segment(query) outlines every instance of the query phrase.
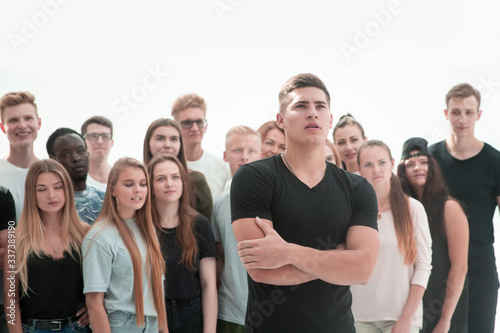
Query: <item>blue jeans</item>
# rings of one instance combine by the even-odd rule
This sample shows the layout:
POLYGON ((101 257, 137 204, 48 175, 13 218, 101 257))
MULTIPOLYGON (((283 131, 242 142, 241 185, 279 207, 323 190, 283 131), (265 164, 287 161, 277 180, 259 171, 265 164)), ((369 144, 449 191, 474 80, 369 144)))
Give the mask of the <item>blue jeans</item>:
POLYGON ((201 333, 203 330, 203 324, 202 305, 201 298, 195 298, 197 299, 183 300, 166 300, 167 319, 169 331, 169 333, 201 333))
POLYGON ((158 333, 158 318, 155 316, 145 316, 145 325, 141 327, 137 327, 137 316, 134 314, 121 311, 117 311, 109 312, 108 316, 111 332, 128 333, 158 333))
POLYGON ((50 320, 34 320, 34 322, 32 326, 27 325, 22 323, 22 327, 23 333, 45 333, 54 332, 65 333, 86 332, 90 332, 90 330, 88 326, 86 327, 82 327, 77 324, 77 322, 71 322, 71 320, 68 324, 61 326, 61 330, 43 329, 36 329, 35 326, 38 321, 46 322, 50 320))

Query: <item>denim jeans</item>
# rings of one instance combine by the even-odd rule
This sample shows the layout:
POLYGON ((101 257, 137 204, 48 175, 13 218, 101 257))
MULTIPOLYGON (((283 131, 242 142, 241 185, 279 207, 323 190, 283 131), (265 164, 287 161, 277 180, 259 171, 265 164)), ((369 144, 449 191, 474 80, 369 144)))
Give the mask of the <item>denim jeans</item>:
MULTIPOLYGON (((66 333, 73 333, 77 332, 81 333, 84 332, 90 332, 90 330, 88 326, 84 327, 79 326, 76 322, 70 322, 67 324, 62 326, 60 330, 42 329, 36 329, 35 327, 37 320, 34 320, 33 326, 25 325, 27 324, 22 324, 22 327, 23 333, 47 333, 51 332, 66 333)), ((42 321, 48 321, 46 320, 39 320, 42 321)))
POLYGON ((121 311, 114 311, 108 313, 108 318, 110 326, 111 332, 130 333, 158 333, 158 318, 155 316, 145 316, 145 322, 143 327, 137 327, 137 316, 134 314, 121 311))
POLYGON ((167 319, 168 323, 169 333, 201 333, 203 330, 203 324, 202 305, 201 298, 195 298, 197 299, 183 300, 166 300, 167 319))

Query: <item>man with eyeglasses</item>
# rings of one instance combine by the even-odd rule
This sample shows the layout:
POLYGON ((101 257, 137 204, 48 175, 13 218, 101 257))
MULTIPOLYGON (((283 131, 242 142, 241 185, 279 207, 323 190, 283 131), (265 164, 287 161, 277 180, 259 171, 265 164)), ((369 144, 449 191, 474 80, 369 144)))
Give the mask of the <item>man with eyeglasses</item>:
POLYGON ((59 128, 50 135, 46 143, 46 147, 49 157, 59 162, 67 171, 72 181, 77 212, 81 220, 91 225, 93 224, 101 212, 104 198, 104 192, 97 188, 86 183, 89 166, 89 160, 86 143, 83 137, 77 132, 69 128, 59 128))
POLYGON ((174 102, 171 113, 173 117, 180 125, 188 167, 193 170, 203 173, 206 178, 214 201, 223 191, 226 183, 232 178, 227 164, 219 157, 202 149, 201 144, 205 133, 207 129, 206 110, 206 104, 203 98, 193 93, 181 96, 174 102))
POLYGON ((87 145, 89 156, 89 172, 87 178, 87 184, 91 185, 105 191, 110 170, 112 166, 108 163, 108 158, 110 151, 114 144, 113 135, 113 124, 108 118, 101 116, 93 116, 84 122, 81 128, 81 133, 85 140, 87 145))

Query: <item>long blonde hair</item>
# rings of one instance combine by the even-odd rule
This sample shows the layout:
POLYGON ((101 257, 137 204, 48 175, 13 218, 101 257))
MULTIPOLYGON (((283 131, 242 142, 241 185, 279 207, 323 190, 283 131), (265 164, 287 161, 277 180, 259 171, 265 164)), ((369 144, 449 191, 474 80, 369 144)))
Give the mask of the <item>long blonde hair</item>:
POLYGON ((22 290, 22 296, 27 296, 29 288, 28 283, 28 270, 27 263, 31 255, 35 255, 41 258, 44 252, 45 227, 43 221, 40 210, 37 205, 36 198, 36 184, 38 176, 44 173, 52 173, 56 175, 61 179, 63 186, 65 198, 65 203, 62 209, 61 220, 60 222, 63 248, 70 256, 76 260, 73 254, 75 251, 81 260, 81 247, 85 232, 82 227, 80 218, 78 217, 75 205, 72 183, 66 169, 58 162, 52 159, 47 159, 33 163, 29 169, 26 177, 24 206, 16 230, 16 250, 17 270, 22 290))
POLYGON ((166 319, 166 313, 163 290, 163 282, 162 277, 165 270, 165 264, 162 257, 159 244, 152 221, 151 210, 151 192, 149 186, 149 179, 147 171, 143 164, 137 160, 129 157, 123 157, 116 162, 110 172, 103 204, 102 213, 92 228, 105 224, 110 224, 116 227, 131 257, 134 273, 134 291, 137 322, 138 327, 144 325, 144 296, 142 290, 142 264, 141 255, 136 241, 132 232, 123 219, 118 215, 118 205, 116 200, 112 194, 120 174, 127 168, 138 168, 144 172, 148 186, 148 193, 144 204, 141 209, 137 210, 135 214, 135 222, 147 247, 147 267, 151 268, 148 272, 149 283, 154 303, 158 316, 159 325, 160 329, 167 327, 166 319))

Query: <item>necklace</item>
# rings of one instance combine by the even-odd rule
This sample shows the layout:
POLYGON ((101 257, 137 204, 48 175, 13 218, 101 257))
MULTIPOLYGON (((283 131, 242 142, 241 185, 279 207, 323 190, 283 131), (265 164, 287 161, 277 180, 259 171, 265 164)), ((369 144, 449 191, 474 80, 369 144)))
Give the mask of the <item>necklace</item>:
POLYGON ((47 239, 49 243, 49 244, 52 248, 55 254, 56 253, 57 253, 60 246, 60 243, 58 247, 57 245, 57 248, 54 247, 52 243, 48 234, 49 233, 46 233, 47 239))
POLYGON ((287 161, 286 157, 285 157, 284 153, 281 153, 281 155, 285 163, 285 164, 290 171, 291 171, 294 176, 298 178, 296 174, 295 173, 292 168, 287 161))
POLYGON ((384 205, 381 210, 380 209, 377 216, 378 218, 378 220, 380 220, 382 216, 382 213, 387 204, 390 202, 390 198, 384 205))

